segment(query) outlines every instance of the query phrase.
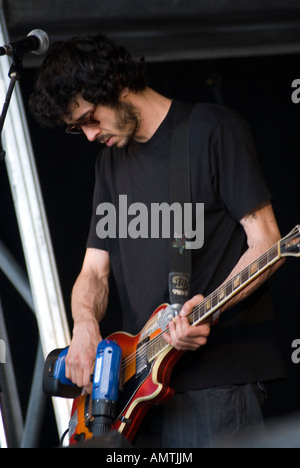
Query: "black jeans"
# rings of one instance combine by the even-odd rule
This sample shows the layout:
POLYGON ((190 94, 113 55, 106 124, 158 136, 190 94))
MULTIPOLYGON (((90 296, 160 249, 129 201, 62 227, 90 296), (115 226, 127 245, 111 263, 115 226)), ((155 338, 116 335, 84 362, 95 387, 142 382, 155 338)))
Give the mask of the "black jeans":
POLYGON ((264 388, 259 384, 247 384, 243 385, 217 387, 176 394, 168 403, 151 408, 145 417, 134 441, 133 445, 142 448, 199 448, 220 447, 234 444, 235 439, 240 443, 264 428, 264 421, 262 411, 262 403, 264 399, 264 388))

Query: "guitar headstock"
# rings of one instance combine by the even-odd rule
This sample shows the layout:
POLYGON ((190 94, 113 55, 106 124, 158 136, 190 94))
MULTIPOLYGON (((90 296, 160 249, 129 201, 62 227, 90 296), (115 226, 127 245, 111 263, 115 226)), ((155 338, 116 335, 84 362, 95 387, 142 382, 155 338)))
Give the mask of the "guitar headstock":
POLYGON ((290 233, 279 242, 280 248, 280 253, 282 257, 289 256, 291 256, 300 257, 300 225, 297 225, 290 233))

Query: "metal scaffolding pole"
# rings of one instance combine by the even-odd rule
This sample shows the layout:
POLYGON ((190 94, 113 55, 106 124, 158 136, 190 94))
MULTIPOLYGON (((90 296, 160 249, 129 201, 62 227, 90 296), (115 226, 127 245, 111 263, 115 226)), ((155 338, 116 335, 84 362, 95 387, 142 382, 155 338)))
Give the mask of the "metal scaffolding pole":
MULTIPOLYGON (((48 225, 37 172, 20 90, 17 83, 11 100, 2 135, 3 144, 6 154, 5 160, 18 223, 29 279, 44 357, 55 348, 62 348, 68 346, 70 342, 70 333, 64 307, 48 225)), ((60 435, 65 431, 70 417, 71 401, 56 397, 53 402, 58 429, 60 435)), ((11 65, 10 60, 6 55, 0 58, 0 101, 3 102, 9 85, 8 73, 11 65)), ((0 12, 0 43, 5 44, 9 42, 3 10, 1 7, 0 12)))
MULTIPOLYGON (((40 342, 39 341, 37 352, 34 372, 29 401, 26 415, 26 419, 22 435, 21 448, 35 448, 38 444, 42 423, 42 419, 45 413, 44 411, 46 403, 46 396, 42 391, 42 381, 44 366, 44 358, 40 342)), ((16 289, 30 309, 35 314, 33 302, 29 283, 27 277, 22 269, 0 239, 0 268, 16 289)), ((16 395, 7 395, 7 397, 15 401, 16 395)), ((2 334, 2 327, 0 327, 0 338, 2 334)), ((9 347, 8 337, 6 335, 6 341, 9 347)), ((0 325, 1 323, 1 315, 0 317, 0 325)), ((4 318, 2 320, 4 324, 4 318)))
POLYGON ((0 377, 2 394, 2 398, 4 422, 4 426, 8 444, 12 448, 19 448, 21 443, 22 435, 24 426, 22 413, 14 370, 7 331, 2 308, 1 299, 0 300, 0 323, 1 337, 6 344, 6 363, 0 365, 0 377))
POLYGON ((46 404, 46 396, 42 390, 42 383, 44 364, 44 358, 40 344, 39 343, 36 357, 35 368, 32 382, 29 402, 27 410, 23 433, 22 435, 21 448, 37 448, 40 436, 46 404))

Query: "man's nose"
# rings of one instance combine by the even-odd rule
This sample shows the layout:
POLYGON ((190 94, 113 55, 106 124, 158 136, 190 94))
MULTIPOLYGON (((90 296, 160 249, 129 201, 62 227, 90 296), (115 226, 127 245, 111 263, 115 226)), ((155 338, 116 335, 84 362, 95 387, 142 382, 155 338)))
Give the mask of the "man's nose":
POLYGON ((101 133, 101 129, 100 129, 96 127, 82 126, 82 130, 84 133, 86 137, 90 142, 94 142, 98 137, 101 133))

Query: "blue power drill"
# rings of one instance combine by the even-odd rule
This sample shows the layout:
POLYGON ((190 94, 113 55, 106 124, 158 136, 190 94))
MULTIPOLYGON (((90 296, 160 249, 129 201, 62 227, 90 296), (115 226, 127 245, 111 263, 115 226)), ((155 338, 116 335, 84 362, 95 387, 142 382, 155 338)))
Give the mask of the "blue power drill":
POLYGON ((122 353, 121 348, 114 341, 104 340, 98 344, 93 377, 92 406, 93 425, 92 425, 93 437, 103 435, 109 431, 116 415, 116 411, 119 389, 119 385, 122 353))
MULTIPOLYGON (((115 416, 116 408, 118 397, 122 352, 120 346, 114 342, 106 339, 100 342, 97 348, 93 377, 92 408, 93 423, 92 425, 93 437, 102 435, 109 431, 115 416)), ((78 387, 65 377, 65 361, 68 351, 68 347, 61 349, 57 349, 53 351, 47 356, 44 368, 43 383, 43 390, 47 395, 68 398, 77 398, 81 393, 82 389, 78 387)))
POLYGON ((44 368, 43 379, 43 392, 50 396, 54 396, 66 398, 77 398, 81 393, 82 389, 78 387, 70 380, 65 377, 65 359, 68 352, 68 347, 61 349, 56 349, 49 353, 46 359, 44 368))

